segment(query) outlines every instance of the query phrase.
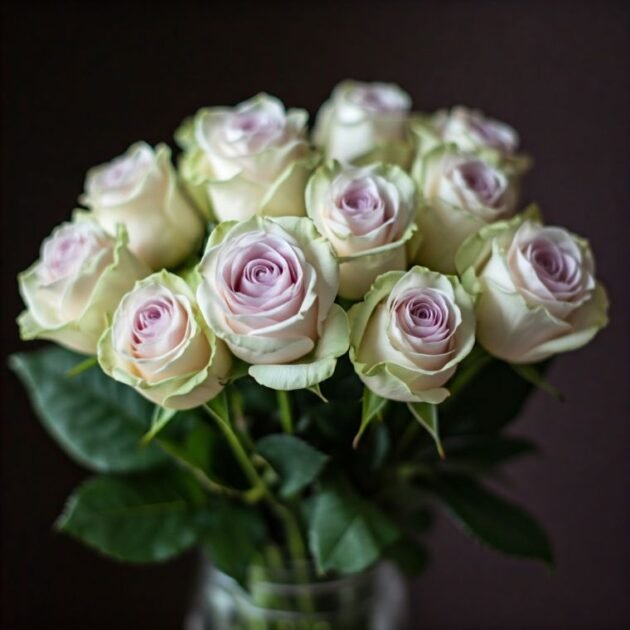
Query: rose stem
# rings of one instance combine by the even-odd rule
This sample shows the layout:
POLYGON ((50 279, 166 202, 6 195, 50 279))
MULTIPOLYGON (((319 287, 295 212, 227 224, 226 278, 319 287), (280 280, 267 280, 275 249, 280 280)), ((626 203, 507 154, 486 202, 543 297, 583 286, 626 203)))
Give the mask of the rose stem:
POLYGON ((292 434, 293 432, 293 422, 289 395, 288 391, 278 390, 276 392, 280 415, 280 419, 285 433, 292 434))
POLYGON ((160 447, 182 467, 192 474, 203 487, 210 492, 221 495, 240 499, 247 503, 255 503, 262 496, 260 491, 256 487, 246 491, 240 490, 226 486, 208 477, 204 471, 180 456, 176 447, 168 441, 157 437, 156 441, 160 447))
MULTIPOLYGON (((254 466, 230 423, 229 418, 225 418, 206 403, 203 408, 216 422, 224 434, 230 446, 244 473, 252 484, 251 493, 258 489, 262 496, 279 519, 284 525, 289 551, 298 570, 298 574, 304 583, 308 583, 308 575, 300 569, 300 564, 307 560, 307 553, 298 521, 294 513, 288 508, 277 500, 254 466)), ((306 592, 303 603, 307 611, 312 611, 312 603, 306 592)))

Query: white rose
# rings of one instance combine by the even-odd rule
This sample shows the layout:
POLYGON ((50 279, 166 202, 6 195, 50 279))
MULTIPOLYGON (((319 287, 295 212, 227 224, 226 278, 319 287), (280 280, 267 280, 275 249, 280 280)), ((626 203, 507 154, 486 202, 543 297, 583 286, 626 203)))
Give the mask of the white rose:
POLYGON ((475 155, 462 153, 456 150, 453 145, 442 145, 435 148, 415 164, 413 175, 421 193, 422 205, 418 218, 418 226, 424 238, 417 257, 417 262, 444 273, 455 273, 455 255, 459 247, 466 238, 488 223, 510 216, 514 213, 518 196, 518 182, 501 168, 486 161, 475 155))
POLYGON ((114 379, 131 386, 148 399, 164 407, 174 409, 189 409, 205 403, 221 391, 231 366, 231 357, 225 345, 208 329, 196 306, 193 293, 184 280, 163 270, 139 282, 122 300, 114 315, 113 322, 98 343, 98 359, 103 370, 114 379))
POLYGON ((607 322, 607 298, 604 288, 594 279, 594 263, 588 242, 562 228, 541 226, 538 222, 518 217, 509 222, 501 222, 487 227, 465 241, 457 255, 457 266, 468 288, 478 294, 476 305, 478 340, 491 354, 514 363, 538 362, 554 354, 578 348, 586 344, 607 322))
POLYGON ((408 120, 411 103, 411 97, 396 85, 384 83, 367 83, 352 81, 344 81, 335 87, 329 100, 322 105, 318 113, 313 134, 313 141, 324 153, 326 158, 347 162, 369 163, 375 161, 394 162, 406 168, 410 155, 410 147, 408 135, 408 120))
POLYGON ((421 267, 414 267, 408 272, 390 272, 379 276, 363 301, 352 307, 349 313, 351 328, 350 357, 358 375, 368 388, 384 398, 406 402, 426 402, 438 405, 450 394, 444 386, 454 373, 458 364, 471 350, 474 344, 475 319, 472 299, 454 276, 445 276, 421 267))
POLYGON ((183 123, 176 133, 176 139, 184 150, 179 166, 181 175, 193 197, 209 218, 213 217, 218 221, 246 219, 257 214, 277 216, 301 216, 305 213, 303 196, 306 182, 319 157, 310 147, 306 136, 307 112, 298 108, 286 111, 280 100, 265 94, 259 95, 233 108, 205 108, 183 123))
POLYGON ((273 219, 254 217, 246 222, 222 222, 210 235, 206 251, 199 267, 200 279, 197 296, 201 311, 210 326, 225 341, 236 356, 252 364, 248 371, 261 385, 284 390, 311 387, 332 375, 338 357, 348 348, 348 327, 345 312, 334 303, 338 286, 338 266, 329 243, 318 233, 310 219, 289 217, 273 219))
POLYGON ((203 237, 205 224, 195 210, 178 189, 174 170, 170 161, 170 149, 165 145, 158 145, 155 150, 145 143, 141 142, 131 146, 126 153, 110 162, 91 169, 87 173, 84 192, 79 201, 92 211, 95 219, 110 233, 115 233, 117 223, 123 223, 127 229, 130 249, 154 270, 175 267, 196 251, 203 237))
POLYGON ((349 299, 361 299, 379 274, 392 270, 407 269, 407 250, 416 229, 417 195, 413 180, 400 168, 394 165, 375 164, 365 167, 343 166, 337 162, 331 162, 317 169, 309 182, 306 193, 307 212, 319 230, 331 243, 340 261, 340 277, 339 296, 349 299))
POLYGON ((114 311, 121 297, 133 286, 136 281, 150 273, 150 269, 130 252, 126 245, 126 234, 121 227, 115 240, 93 221, 79 221, 72 223, 65 223, 55 228, 50 236, 42 243, 39 260, 18 276, 20 291, 27 308, 19 317, 20 334, 23 339, 45 338, 84 354, 95 354, 98 339, 105 328, 107 315, 114 311))

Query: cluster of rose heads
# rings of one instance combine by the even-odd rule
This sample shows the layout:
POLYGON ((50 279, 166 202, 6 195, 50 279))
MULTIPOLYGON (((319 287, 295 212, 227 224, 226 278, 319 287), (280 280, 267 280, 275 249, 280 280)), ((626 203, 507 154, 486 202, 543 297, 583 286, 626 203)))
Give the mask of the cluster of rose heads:
POLYGON ((564 229, 544 226, 535 206, 517 214, 521 179, 529 167, 528 157, 518 153, 519 137, 511 127, 462 107, 427 115, 411 111, 411 96, 393 84, 344 81, 320 108, 311 134, 305 109, 287 109, 276 99, 263 93, 237 106, 204 108, 185 121, 175 134, 181 150, 175 169, 168 146, 134 143, 123 156, 88 171, 80 209, 43 242, 39 260, 18 278, 26 309, 18 319, 23 339, 46 338, 85 354, 96 354, 103 371, 166 408, 182 409, 210 401, 234 375, 248 372, 259 384, 279 390, 313 388, 333 374, 337 359, 348 351, 357 373, 370 391, 397 401, 440 403, 448 396, 448 382, 476 342, 492 355, 513 363, 531 363, 584 345, 606 324, 607 297, 595 276, 593 258, 587 242, 564 229))

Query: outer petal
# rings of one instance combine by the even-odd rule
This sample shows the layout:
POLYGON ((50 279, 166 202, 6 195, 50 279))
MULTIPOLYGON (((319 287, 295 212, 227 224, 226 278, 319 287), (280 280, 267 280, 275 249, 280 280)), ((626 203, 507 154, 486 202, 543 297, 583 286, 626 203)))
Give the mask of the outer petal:
MULTIPOLYGON (((43 338, 51 340, 76 351, 87 354, 95 354, 99 337, 107 325, 106 319, 116 308, 121 297, 132 288, 135 282, 150 273, 150 269, 127 250, 127 237, 124 228, 119 225, 112 264, 106 267, 94 286, 92 293, 83 310, 75 319, 52 327, 37 319, 32 311, 24 311, 18 318, 21 337, 25 339, 43 338)), ((29 304, 27 285, 33 282, 34 267, 19 275, 20 289, 26 303, 29 304)))
POLYGON ((323 332, 317 345, 312 354, 296 362, 288 364, 254 365, 249 368, 249 373, 259 384, 278 390, 293 390, 311 387, 331 377, 335 369, 336 359, 347 351, 349 343, 349 325, 345 311, 339 306, 333 303, 323 327, 323 332))

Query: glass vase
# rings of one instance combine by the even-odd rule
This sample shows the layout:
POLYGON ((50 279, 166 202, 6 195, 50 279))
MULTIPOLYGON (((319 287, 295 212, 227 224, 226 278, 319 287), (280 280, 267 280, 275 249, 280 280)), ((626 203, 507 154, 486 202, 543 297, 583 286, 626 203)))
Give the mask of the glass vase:
POLYGON ((393 564, 381 563, 366 572, 348 576, 317 577, 311 565, 285 568, 251 567, 249 574, 249 590, 244 589, 239 583, 204 560, 202 564, 195 602, 186 620, 185 630, 402 630, 407 628, 407 593, 405 581, 393 564))

